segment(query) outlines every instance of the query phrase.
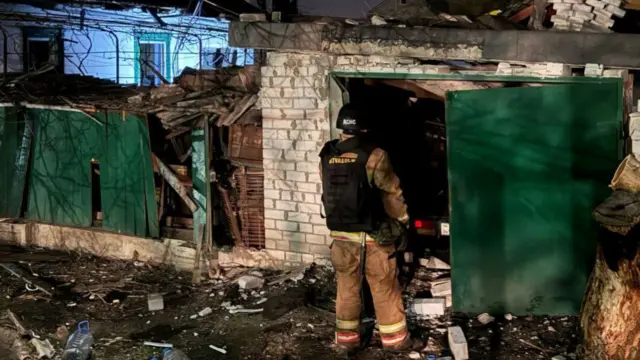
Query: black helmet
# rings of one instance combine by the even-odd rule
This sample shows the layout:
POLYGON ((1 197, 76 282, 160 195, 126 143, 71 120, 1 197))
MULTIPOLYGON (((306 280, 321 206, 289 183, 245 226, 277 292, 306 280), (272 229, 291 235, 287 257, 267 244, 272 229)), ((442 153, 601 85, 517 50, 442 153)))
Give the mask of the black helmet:
POLYGON ((342 130, 346 134, 356 134, 363 131, 369 129, 369 124, 368 117, 363 109, 351 103, 350 103, 343 106, 340 110, 338 114, 337 122, 336 127, 342 130))

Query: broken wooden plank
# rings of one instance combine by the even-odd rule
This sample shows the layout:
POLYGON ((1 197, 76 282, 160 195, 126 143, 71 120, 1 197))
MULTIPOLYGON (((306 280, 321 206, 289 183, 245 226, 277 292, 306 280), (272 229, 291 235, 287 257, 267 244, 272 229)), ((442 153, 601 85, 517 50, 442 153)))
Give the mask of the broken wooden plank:
POLYGON ((6 315, 9 320, 13 323, 16 329, 20 336, 25 336, 29 335, 29 333, 22 323, 20 321, 16 315, 10 310, 6 310, 6 315))
POLYGON ((220 118, 217 122, 218 126, 228 126, 234 123, 239 118, 256 103, 258 99, 258 95, 254 94, 252 95, 248 95, 244 97, 238 102, 236 104, 233 111, 229 114, 220 118))
POLYGON ((152 153, 153 160, 157 165, 159 173, 178 194, 181 198, 186 204, 192 212, 195 212, 198 208, 197 204, 192 199, 187 189, 178 178, 171 170, 168 166, 163 163, 156 155, 152 153))

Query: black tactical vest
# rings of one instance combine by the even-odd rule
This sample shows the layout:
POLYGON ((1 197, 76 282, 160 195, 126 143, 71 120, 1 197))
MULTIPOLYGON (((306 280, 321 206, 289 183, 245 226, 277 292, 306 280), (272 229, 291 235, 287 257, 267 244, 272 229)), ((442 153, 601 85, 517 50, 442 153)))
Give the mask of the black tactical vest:
POLYGON ((336 140, 326 143, 320 154, 322 167, 323 195, 322 199, 326 214, 327 226, 330 230, 350 232, 370 232, 377 230, 381 217, 382 203, 378 189, 370 183, 367 174, 366 165, 371 153, 376 147, 356 137, 340 142, 336 140))

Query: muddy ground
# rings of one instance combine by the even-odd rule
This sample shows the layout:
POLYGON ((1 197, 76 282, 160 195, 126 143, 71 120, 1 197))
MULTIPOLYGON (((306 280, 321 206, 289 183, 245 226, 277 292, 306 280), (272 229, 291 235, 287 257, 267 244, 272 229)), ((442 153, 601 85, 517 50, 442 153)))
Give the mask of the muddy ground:
MULTIPOLYGON (((299 271, 288 274, 260 270, 267 283, 288 279, 283 282, 265 286, 255 292, 241 292, 235 282, 206 279, 198 286, 191 285, 191 274, 177 272, 169 267, 154 267, 141 263, 107 260, 79 254, 56 253, 39 250, 25 251, 0 245, 0 261, 11 264, 42 286, 53 290, 53 297, 40 292, 27 290, 23 281, 0 268, 0 314, 9 309, 22 319, 23 324, 43 339, 49 339, 58 349, 64 345, 59 339, 63 325, 72 330, 80 320, 89 320, 95 340, 94 359, 115 360, 129 359, 144 360, 160 350, 142 345, 144 341, 167 342, 185 351, 192 360, 231 359, 347 359, 333 347, 335 282, 330 268, 314 267, 304 270, 304 278, 295 282, 288 278, 301 276, 299 271), (147 294, 155 292, 164 294, 164 311, 150 312, 147 307, 147 294), (229 304, 251 309, 263 308, 264 312, 256 314, 230 314, 229 304), (193 317, 207 306, 213 310, 210 315, 193 317), (228 354, 222 354, 209 348, 209 344, 225 349, 228 354), (263 297, 268 301, 256 305, 263 297)), ((471 359, 548 359, 558 354, 574 359, 578 342, 577 319, 573 317, 547 318, 516 318, 508 321, 502 317, 485 326, 476 320, 450 314, 436 319, 417 319, 411 315, 408 320, 413 335, 431 343, 442 357, 448 355, 446 343, 446 327, 451 324, 461 325, 466 335, 471 359)), ((0 320, 0 359, 13 359, 9 347, 14 333, 8 319, 0 320)), ((353 358, 360 359, 408 359, 407 354, 391 355, 381 351, 379 341, 374 340, 374 344, 353 358)), ((420 282, 413 282, 406 296, 406 303, 410 303, 413 294, 422 292, 420 282)))

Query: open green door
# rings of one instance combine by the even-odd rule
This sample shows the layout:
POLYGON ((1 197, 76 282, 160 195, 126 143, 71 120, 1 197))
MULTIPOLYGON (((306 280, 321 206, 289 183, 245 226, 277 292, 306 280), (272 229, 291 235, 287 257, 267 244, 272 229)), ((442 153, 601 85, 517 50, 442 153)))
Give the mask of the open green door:
POLYGON ((598 230, 591 218, 592 209, 611 193, 607 186, 619 161, 622 96, 621 83, 609 82, 451 92, 447 93, 447 124, 451 219, 453 310, 468 313, 493 312, 500 313, 561 315, 578 313, 595 254, 595 244, 598 230))

